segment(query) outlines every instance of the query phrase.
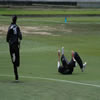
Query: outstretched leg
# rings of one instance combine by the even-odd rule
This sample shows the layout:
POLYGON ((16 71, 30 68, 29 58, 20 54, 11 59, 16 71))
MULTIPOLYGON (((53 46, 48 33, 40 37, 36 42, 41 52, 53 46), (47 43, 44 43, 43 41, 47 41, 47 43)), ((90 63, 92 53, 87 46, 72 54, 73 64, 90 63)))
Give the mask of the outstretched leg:
POLYGON ((61 67, 60 66, 60 50, 58 50, 58 59, 57 68, 61 67))
POLYGON ((58 72, 62 73, 63 74, 72 74, 73 70, 74 70, 75 62, 74 60, 73 62, 73 58, 69 63, 67 60, 64 55, 64 47, 62 47, 62 54, 61 58, 62 66, 60 64, 60 50, 58 50, 58 62, 57 66, 58 68, 58 72))
POLYGON ((63 63, 62 64, 64 64, 64 66, 62 65, 61 67, 60 62, 60 50, 58 50, 58 62, 57 66, 58 68, 58 72, 60 72, 62 74, 72 74, 72 70, 67 68, 68 66, 66 68, 65 64, 64 63, 66 63, 67 64, 65 60, 64 54, 63 56, 62 54, 62 58, 61 58, 63 63))
POLYGON ((68 63, 70 63, 68 61, 64 55, 64 47, 62 47, 62 53, 61 60, 62 64, 64 67, 68 67, 68 63))
POLYGON ((19 76, 18 78, 18 73, 17 66, 14 65, 14 68, 15 80, 18 80, 19 76))
POLYGON ((14 48, 13 59, 14 71, 15 76, 15 80, 18 80, 19 79, 18 74, 19 61, 19 50, 17 45, 16 44, 14 48))
POLYGON ((60 50, 58 50, 58 61, 57 65, 58 71, 59 72, 63 74, 65 69, 64 67, 60 65, 60 50))
POLYGON ((74 52, 73 55, 75 60, 76 60, 80 67, 82 71, 83 72, 86 65, 86 61, 83 65, 83 62, 81 58, 77 52, 74 52))

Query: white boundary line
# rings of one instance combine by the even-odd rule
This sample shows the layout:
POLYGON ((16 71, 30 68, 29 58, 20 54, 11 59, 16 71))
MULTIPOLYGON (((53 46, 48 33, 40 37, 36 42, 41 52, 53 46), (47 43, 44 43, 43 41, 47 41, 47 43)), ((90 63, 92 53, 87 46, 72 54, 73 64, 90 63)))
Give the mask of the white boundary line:
MULTIPOLYGON (((100 88, 100 85, 91 84, 79 82, 73 81, 63 80, 50 78, 44 78, 46 77, 42 78, 44 77, 39 77, 25 76, 21 76, 19 77, 24 78, 37 79, 46 80, 59 82, 68 83, 79 85, 88 86, 100 88)), ((1 78, 2 76, 5 77, 13 77, 13 75, 0 75, 1 78)))

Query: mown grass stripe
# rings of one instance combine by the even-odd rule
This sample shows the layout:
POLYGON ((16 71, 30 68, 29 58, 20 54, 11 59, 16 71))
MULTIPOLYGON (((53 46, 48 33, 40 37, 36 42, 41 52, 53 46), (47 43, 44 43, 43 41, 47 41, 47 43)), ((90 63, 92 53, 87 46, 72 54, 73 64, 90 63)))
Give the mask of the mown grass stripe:
MULTIPOLYGON (((27 76, 21 76, 19 77, 24 78, 37 79, 45 80, 52 81, 61 82, 65 83, 69 83, 79 85, 88 86, 100 88, 100 85, 91 84, 87 83, 78 82, 74 81, 63 80, 50 78, 41 77, 37 77, 27 76)), ((0 75, 0 77, 13 77, 13 75, 0 75)))

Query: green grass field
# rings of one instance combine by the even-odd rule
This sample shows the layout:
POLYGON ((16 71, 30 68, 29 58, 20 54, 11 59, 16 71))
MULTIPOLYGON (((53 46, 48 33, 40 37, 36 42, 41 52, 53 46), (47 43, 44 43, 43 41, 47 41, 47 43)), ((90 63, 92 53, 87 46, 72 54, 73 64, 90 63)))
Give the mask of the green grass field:
MULTIPOLYGON (((21 52, 21 64, 19 70, 20 80, 18 83, 14 82, 13 68, 10 57, 9 52, 8 44, 6 42, 6 35, 7 29, 3 28, 5 29, 0 28, 0 82, 0 100, 100 100, 100 94, 99 96, 100 90, 100 45, 100 18, 98 17, 72 17, 68 18, 68 22, 64 24, 64 17, 57 18, 55 17, 34 18, 36 17, 32 18, 19 18, 18 21, 18 25, 20 26, 23 33, 23 41, 22 39, 20 54, 21 52), (68 59, 70 62, 71 56, 71 50, 73 50, 79 52, 80 56, 82 57, 83 61, 87 61, 87 65, 85 71, 86 72, 81 72, 79 66, 76 67, 72 75, 62 75, 57 72, 57 50, 62 48, 60 47, 64 46, 65 48, 65 55, 68 59), (48 33, 44 35, 40 34, 43 33, 48 33), (24 32, 25 27, 26 28, 26 33, 24 32), (33 34, 35 33, 40 33, 38 34, 33 34)), ((11 21, 11 18, 9 17, 0 16, 0 27, 8 27, 11 21)))
POLYGON ((46 9, 42 8, 40 9, 36 8, 38 9, 31 9, 33 8, 28 9, 23 7, 22 8, 18 7, 20 8, 16 7, 18 8, 0 8, 0 14, 3 15, 11 15, 15 14, 20 15, 57 15, 61 14, 62 15, 69 14, 76 15, 80 14, 85 15, 85 14, 92 15, 96 15, 100 14, 100 9, 60 9, 56 8, 55 10, 55 8, 51 9, 50 8, 46 9))

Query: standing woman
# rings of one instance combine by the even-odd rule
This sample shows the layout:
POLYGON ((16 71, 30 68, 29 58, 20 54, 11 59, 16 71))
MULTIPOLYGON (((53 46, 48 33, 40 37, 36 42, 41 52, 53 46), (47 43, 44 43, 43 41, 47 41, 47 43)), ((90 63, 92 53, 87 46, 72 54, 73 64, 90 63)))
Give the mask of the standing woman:
POLYGON ((11 57, 11 58, 13 65, 15 77, 15 81, 16 80, 20 79, 18 77, 18 70, 17 69, 20 65, 20 51, 19 53, 20 46, 20 42, 22 39, 22 35, 19 27, 18 26, 17 24, 16 26, 17 17, 15 14, 12 18, 12 22, 8 29, 6 40, 9 44, 9 49, 11 57))

